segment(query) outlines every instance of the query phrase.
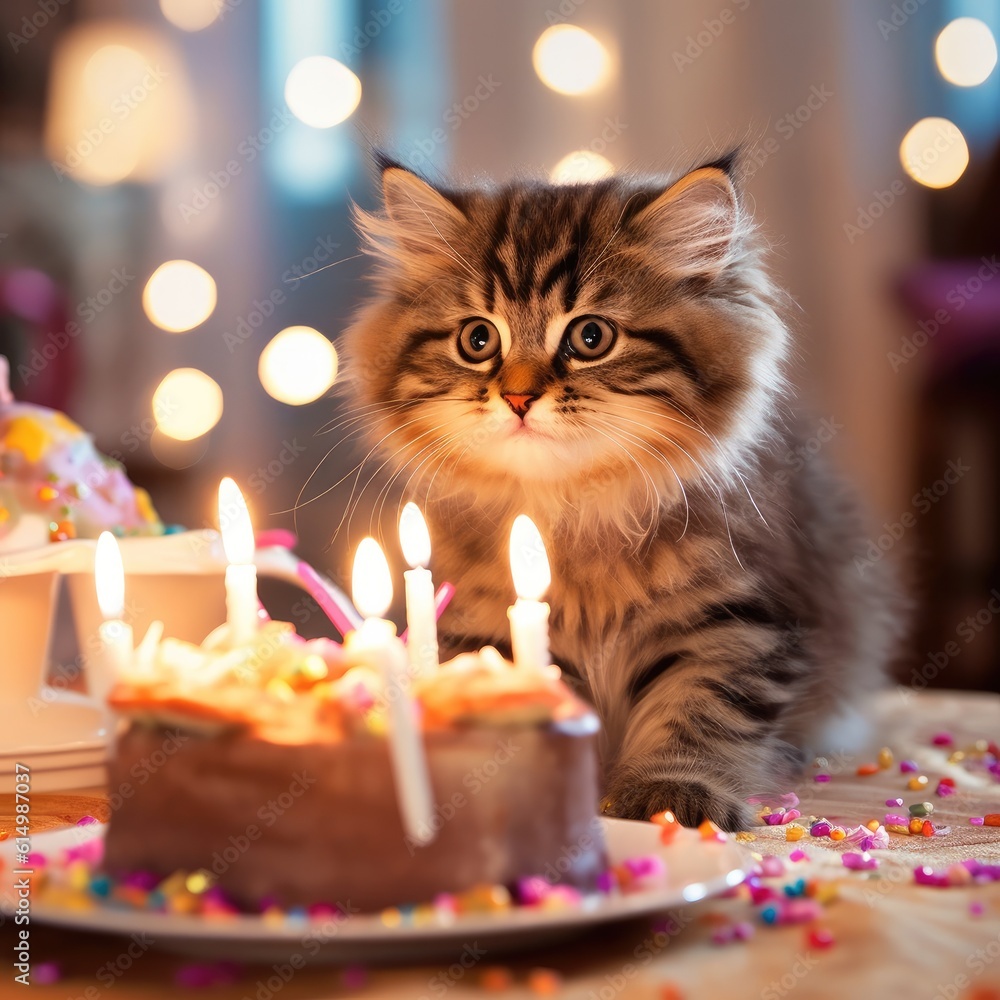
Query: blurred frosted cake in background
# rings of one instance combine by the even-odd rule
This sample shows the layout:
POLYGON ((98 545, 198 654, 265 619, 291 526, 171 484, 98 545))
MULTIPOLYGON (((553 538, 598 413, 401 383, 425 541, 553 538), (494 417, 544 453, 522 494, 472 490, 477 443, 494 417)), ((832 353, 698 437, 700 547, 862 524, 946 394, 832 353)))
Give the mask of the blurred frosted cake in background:
POLYGON ((40 406, 17 402, 10 391, 7 360, 0 355, 0 552, 14 552, 75 538, 95 538, 105 529, 120 535, 162 535, 164 528, 145 490, 133 486, 120 463, 99 453, 90 435, 62 413, 40 406))

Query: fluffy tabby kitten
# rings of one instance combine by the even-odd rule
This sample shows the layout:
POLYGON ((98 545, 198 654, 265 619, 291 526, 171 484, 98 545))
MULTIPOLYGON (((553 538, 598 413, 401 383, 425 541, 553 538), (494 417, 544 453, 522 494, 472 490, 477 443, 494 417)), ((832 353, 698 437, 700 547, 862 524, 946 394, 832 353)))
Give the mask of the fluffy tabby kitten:
POLYGON ((853 560, 865 550, 852 501, 813 456, 802 465, 782 372, 789 340, 752 226, 734 186, 732 157, 672 181, 623 177, 572 186, 514 182, 502 187, 439 189, 390 160, 380 159, 384 212, 356 214, 368 250, 375 256, 377 291, 348 332, 347 347, 358 404, 378 448, 426 512, 433 533, 436 576, 460 583, 455 604, 442 622, 444 652, 506 642, 512 590, 507 557, 508 532, 515 515, 526 512, 539 526, 551 557, 552 655, 601 712, 609 809, 624 817, 643 818, 668 807, 687 825, 707 817, 731 831, 751 821, 744 797, 792 777, 821 723, 879 684, 896 629, 890 590, 877 567, 860 577, 853 560))

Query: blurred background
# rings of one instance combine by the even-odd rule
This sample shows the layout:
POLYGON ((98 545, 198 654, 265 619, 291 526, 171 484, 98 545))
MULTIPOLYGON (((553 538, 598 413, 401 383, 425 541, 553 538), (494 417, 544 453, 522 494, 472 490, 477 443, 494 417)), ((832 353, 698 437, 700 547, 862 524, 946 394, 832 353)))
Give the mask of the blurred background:
POLYGON ((1000 76, 997 66, 998 0, 844 0, 832 5, 786 0, 493 0, 5 0, 0 12, 0 351, 11 358, 15 395, 68 411, 151 492, 164 520, 196 527, 213 524, 218 477, 229 473, 243 485, 258 527, 296 527, 304 557, 344 584, 351 546, 368 528, 367 512, 384 480, 372 483, 349 529, 337 532, 363 451, 324 427, 338 415, 336 341, 366 289, 348 206, 376 203, 369 152, 376 143, 433 180, 542 175, 570 184, 622 168, 677 172, 743 143, 746 197, 773 247, 772 268, 795 300, 796 380, 816 425, 808 450, 823 450, 860 483, 872 513, 870 560, 899 559, 917 600, 916 635, 899 668, 908 685, 1000 686, 1000 537, 997 526, 1000 431, 1000 152, 1000 76))

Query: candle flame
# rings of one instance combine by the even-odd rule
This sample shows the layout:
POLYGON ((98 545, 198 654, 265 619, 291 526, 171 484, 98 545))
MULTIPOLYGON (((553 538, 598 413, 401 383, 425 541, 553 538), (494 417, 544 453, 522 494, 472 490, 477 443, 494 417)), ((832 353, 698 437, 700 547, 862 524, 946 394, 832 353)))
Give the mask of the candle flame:
POLYGON ((98 539, 95 556, 95 578, 98 602, 102 615, 106 620, 121 619, 124 613, 124 569, 120 550, 115 536, 107 531, 103 531, 98 539))
POLYGON ((510 561, 515 590, 519 598, 527 600, 541 600, 551 582, 551 572, 543 540, 537 528, 531 519, 525 515, 520 515, 514 519, 510 536, 510 561))
POLYGON ((383 618, 392 602, 393 592, 391 574, 384 552, 375 539, 366 536, 359 545, 354 560, 352 578, 352 593, 355 606, 365 618, 383 618))
POLYGON ((403 508, 399 523, 399 538, 404 557, 411 568, 426 568, 430 560, 431 544, 426 522, 418 506, 409 501, 403 508))
POLYGON ((253 562, 255 549, 253 528, 245 499, 238 486, 232 478, 226 477, 220 482, 219 491, 218 516, 224 551, 230 564, 249 564, 253 562))

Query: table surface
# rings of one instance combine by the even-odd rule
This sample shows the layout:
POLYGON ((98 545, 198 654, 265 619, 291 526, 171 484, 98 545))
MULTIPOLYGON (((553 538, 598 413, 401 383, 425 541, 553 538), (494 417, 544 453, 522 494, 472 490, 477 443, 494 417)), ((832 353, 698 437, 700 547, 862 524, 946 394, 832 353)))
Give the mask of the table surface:
MULTIPOLYGON (((1000 883, 943 889, 914 885, 912 871, 916 865, 944 866, 969 857, 1000 863, 1000 828, 970 826, 968 816, 1000 811, 1000 781, 947 760, 951 749, 930 745, 933 733, 951 731, 957 748, 1000 737, 1000 695, 941 692, 919 694, 903 688, 882 694, 876 706, 876 746, 889 745, 898 760, 911 757, 931 779, 927 792, 909 792, 897 764, 872 776, 857 776, 858 765, 872 759, 872 753, 830 753, 825 768, 832 780, 818 784, 807 774, 797 788, 802 811, 848 826, 884 816, 886 798, 935 802, 934 822, 951 825, 951 834, 932 838, 892 835, 889 850, 872 852, 881 862, 876 872, 848 872, 841 863, 842 844, 808 837, 790 844, 780 826, 760 826, 740 836, 755 853, 783 856, 804 847, 810 859, 786 863, 787 879, 837 880, 838 897, 826 905, 819 924, 832 932, 835 944, 823 949, 809 947, 809 925, 766 926, 742 889, 733 897, 688 905, 670 913, 681 929, 657 950, 646 947, 653 924, 647 919, 601 928, 562 946, 497 960, 512 976, 510 987, 488 994, 501 998, 538 996, 542 984, 531 976, 539 968, 553 970, 562 978, 558 996, 573 1000, 709 998, 779 1000, 792 995, 843 1000, 852 989, 916 1000, 1000 1000, 1000 883), (713 943, 713 931, 742 920, 752 923, 755 932, 748 942, 713 943), (941 799, 933 793, 938 778, 947 774, 956 780, 956 795, 941 799)), ((114 981, 100 970, 124 951, 122 939, 35 925, 30 932, 33 963, 57 961, 63 975, 55 984, 35 987, 34 996, 97 1000, 113 988, 111 999, 172 997, 181 992, 173 977, 191 960, 152 948, 114 981)), ((486 996, 481 976, 490 956, 470 971, 440 963, 414 967, 365 970, 366 981, 358 986, 334 966, 306 966, 273 995, 265 984, 274 973, 270 965, 242 965, 234 982, 202 991, 210 997, 294 1000, 354 996, 406 1000, 447 996, 452 1000, 486 996)), ((109 809, 100 788, 82 792, 32 796, 33 832, 65 826, 88 814, 106 819, 109 809)), ((3 954, 0 997, 13 990, 13 925, 8 918, 0 929, 3 954)), ((12 797, 0 795, 0 829, 11 829, 12 797)))

